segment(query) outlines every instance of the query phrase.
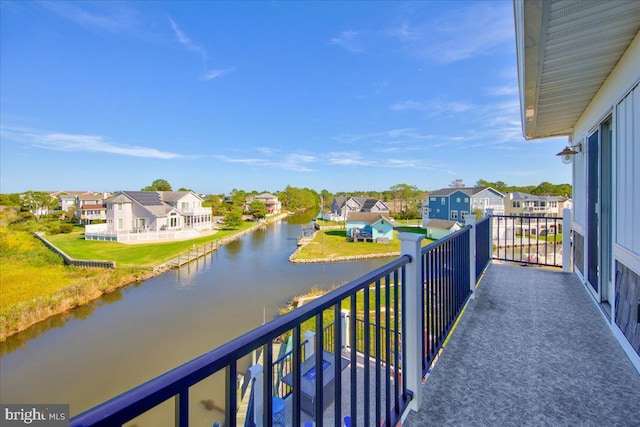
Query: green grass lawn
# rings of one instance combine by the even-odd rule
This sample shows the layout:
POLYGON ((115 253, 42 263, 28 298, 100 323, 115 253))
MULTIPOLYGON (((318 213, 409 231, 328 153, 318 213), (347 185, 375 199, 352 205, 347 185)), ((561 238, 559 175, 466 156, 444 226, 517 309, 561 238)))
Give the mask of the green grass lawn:
POLYGON ((133 267, 151 267, 167 261, 185 253, 194 246, 200 246, 207 243, 216 241, 245 230, 256 224, 252 222, 244 222, 236 229, 222 229, 213 235, 184 241, 138 244, 127 244, 115 242, 93 241, 84 241, 84 233, 78 232, 46 236, 48 240, 71 257, 77 259, 115 261, 118 267, 126 266, 133 267))
MULTIPOLYGON (((397 237, 397 232, 407 232, 421 234, 425 235, 426 231, 423 229, 415 227, 396 227, 394 231, 394 238, 391 243, 384 244, 380 244, 372 242, 351 242, 346 240, 346 230, 330 230, 317 232, 314 241, 304 246, 300 251, 295 258, 301 260, 328 258, 326 259, 348 256, 352 256, 393 253, 400 251, 400 241, 397 237)), ((426 238, 422 240, 422 246, 425 246, 435 240, 426 238)))

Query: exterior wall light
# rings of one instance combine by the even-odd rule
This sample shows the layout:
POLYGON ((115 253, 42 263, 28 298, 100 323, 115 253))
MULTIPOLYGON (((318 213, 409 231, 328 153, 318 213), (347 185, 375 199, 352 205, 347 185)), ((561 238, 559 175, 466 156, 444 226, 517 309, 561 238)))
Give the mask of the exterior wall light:
POLYGON ((574 155, 580 153, 582 150, 582 145, 583 144, 579 143, 577 144, 572 146, 568 146, 566 147, 560 152, 555 155, 560 156, 561 156, 562 161, 564 164, 568 164, 572 162, 573 156, 574 155))

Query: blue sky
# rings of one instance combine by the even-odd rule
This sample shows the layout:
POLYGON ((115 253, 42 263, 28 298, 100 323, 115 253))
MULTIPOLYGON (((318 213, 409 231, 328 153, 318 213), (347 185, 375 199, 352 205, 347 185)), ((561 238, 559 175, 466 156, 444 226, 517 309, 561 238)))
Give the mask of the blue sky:
POLYGON ((0 193, 30 190, 137 190, 162 177, 175 188, 186 187, 201 193, 227 193, 233 189, 279 191, 289 185, 330 191, 383 190, 402 182, 426 190, 442 189, 458 177, 471 186, 480 178, 515 185, 570 182, 570 169, 554 155, 566 145, 566 138, 524 141, 520 123, 512 1, 330 2, 166 2, 32 2, 3 0, 0 4, 0 193))

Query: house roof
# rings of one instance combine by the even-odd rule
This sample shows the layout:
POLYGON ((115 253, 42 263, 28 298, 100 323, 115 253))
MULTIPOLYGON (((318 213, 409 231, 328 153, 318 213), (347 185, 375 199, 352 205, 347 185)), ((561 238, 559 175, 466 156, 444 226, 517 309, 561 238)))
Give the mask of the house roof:
POLYGON ((107 201, 110 203, 128 203, 135 202, 150 212, 157 217, 163 217, 169 214, 174 208, 168 204, 162 201, 160 192, 152 191, 121 191, 121 192, 107 201))
POLYGON ((79 209, 82 210, 106 210, 106 208, 104 205, 100 204, 85 204, 79 209))
POLYGON ((448 187, 450 188, 445 188, 434 191, 428 194, 431 196, 448 196, 458 191, 460 191, 470 196, 472 196, 491 187, 462 187, 458 188, 452 187, 448 187))
POLYGON ((112 197, 107 200, 108 203, 131 203, 133 200, 127 196, 127 195, 122 192, 121 192, 112 197))
POLYGON ((584 1, 578 2, 555 0, 514 0, 515 14, 517 62, 520 96, 521 118, 524 138, 531 139, 571 134, 576 123, 640 30, 640 1, 584 1))
POLYGON ((183 198, 184 196, 189 194, 193 192, 189 191, 157 191, 160 197, 161 201, 168 202, 176 202, 183 198))
POLYGON ((537 195, 534 195, 521 192, 511 192, 510 195, 512 196, 511 199, 516 201, 520 200, 521 201, 562 201, 567 200, 563 197, 555 196, 537 195))
POLYGON ((84 194, 78 195, 78 199, 81 200, 99 200, 103 198, 103 195, 101 194, 97 194, 88 193, 84 194))
POLYGON ((266 193, 267 192, 254 196, 254 198, 261 199, 277 199, 277 196, 273 195, 274 194, 266 193))
POLYGON ((456 225, 462 226, 464 225, 456 221, 439 219, 431 219, 426 225, 427 228, 437 229, 450 230, 456 225))
POLYGON ((378 200, 376 199, 366 199, 362 205, 362 209, 370 209, 374 207, 377 204, 378 200))
POLYGON ((391 223, 391 219, 386 213, 376 212, 350 212, 347 217, 347 222, 353 221, 366 222, 370 224, 374 224, 383 219, 391 223))

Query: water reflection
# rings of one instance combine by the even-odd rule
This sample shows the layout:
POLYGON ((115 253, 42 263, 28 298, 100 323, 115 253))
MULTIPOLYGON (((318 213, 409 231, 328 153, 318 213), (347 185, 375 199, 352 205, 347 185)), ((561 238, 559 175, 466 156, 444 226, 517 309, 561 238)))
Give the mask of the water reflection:
MULTIPOLYGON (((180 268, 105 296, 86 306, 47 320, 11 337, 1 345, 0 378, 2 403, 38 402, 67 403, 71 405, 71 413, 76 414, 140 384, 206 352, 272 319, 291 298, 309 291, 313 287, 328 289, 363 275, 388 261, 383 258, 351 263, 295 265, 287 259, 296 248, 295 237, 301 234, 301 227, 284 220, 222 247, 216 252, 180 268)), ((218 395, 193 396, 196 413, 209 420, 213 413, 202 407, 200 400, 211 399, 218 404, 218 395)), ((303 222, 300 216, 291 220, 303 222)))
MULTIPOLYGON (((26 346, 29 341, 52 329, 60 328, 64 327, 66 323, 72 320, 84 320, 90 317, 94 312, 96 308, 105 305, 120 301, 124 297, 121 288, 110 293, 102 295, 102 297, 87 304, 57 315, 52 316, 31 326, 23 331, 19 333, 9 336, 4 342, 0 343, 0 358, 26 346)), ((140 283, 135 283, 130 286, 136 287, 140 283)))

